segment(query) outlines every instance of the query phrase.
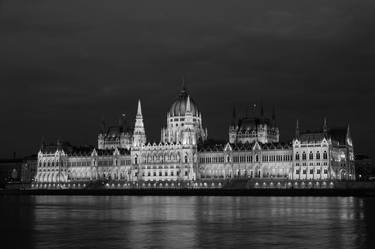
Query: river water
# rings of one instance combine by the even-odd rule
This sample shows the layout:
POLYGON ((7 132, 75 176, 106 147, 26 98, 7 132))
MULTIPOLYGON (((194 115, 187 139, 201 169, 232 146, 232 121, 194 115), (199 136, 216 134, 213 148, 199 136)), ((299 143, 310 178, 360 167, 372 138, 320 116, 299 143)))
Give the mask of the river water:
POLYGON ((0 210, 1 248, 35 248, 39 249, 64 248, 171 248, 315 248, 375 248, 375 198, 333 197, 172 197, 102 196, 15 196, 11 197, 0 197, 0 210))

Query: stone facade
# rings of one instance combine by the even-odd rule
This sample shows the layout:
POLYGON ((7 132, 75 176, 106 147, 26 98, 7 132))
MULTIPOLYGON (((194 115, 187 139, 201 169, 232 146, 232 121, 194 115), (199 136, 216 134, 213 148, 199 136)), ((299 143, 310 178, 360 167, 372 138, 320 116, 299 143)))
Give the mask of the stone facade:
POLYGON ((265 117, 262 106, 259 116, 249 116, 236 120, 235 115, 229 130, 229 141, 225 143, 214 143, 207 140, 207 130, 202 127, 202 115, 184 87, 167 114, 167 126, 161 130, 161 141, 157 143, 147 143, 146 133, 143 121, 141 102, 139 100, 133 132, 120 122, 118 127, 103 128, 98 137, 98 147, 75 147, 68 144, 59 142, 55 145, 42 145, 38 155, 37 172, 33 186, 44 188, 61 184, 89 184, 98 180, 119 183, 131 182, 148 186, 150 182, 188 182, 204 180, 217 180, 257 178, 262 179, 310 180, 355 180, 353 146, 349 129, 328 129, 325 121, 322 129, 316 132, 300 132, 298 122, 295 136, 290 142, 284 143, 279 142, 279 130, 276 124, 275 112, 273 111, 271 120, 265 117))

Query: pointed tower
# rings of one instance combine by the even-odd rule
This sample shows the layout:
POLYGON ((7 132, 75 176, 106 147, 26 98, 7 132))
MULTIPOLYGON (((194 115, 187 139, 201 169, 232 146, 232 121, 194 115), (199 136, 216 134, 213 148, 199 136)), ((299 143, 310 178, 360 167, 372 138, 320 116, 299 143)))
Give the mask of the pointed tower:
POLYGON ((189 97, 188 95, 186 104, 185 121, 185 127, 192 128, 193 128, 193 114, 191 109, 191 105, 190 96, 189 97))
POLYGON ((347 138, 350 138, 350 126, 348 122, 346 137, 347 135, 347 138))
POLYGON ((146 136, 144 127, 142 111, 141 106, 141 102, 139 99, 138 104, 137 113, 136 118, 133 136, 133 146, 138 147, 144 145, 146 142, 146 136))
POLYGON ((185 144, 191 144, 195 145, 196 143, 196 133, 194 127, 193 118, 193 114, 191 109, 191 105, 190 96, 187 97, 186 106, 185 119, 184 124, 184 128, 182 132, 182 138, 183 136, 182 143, 185 144))

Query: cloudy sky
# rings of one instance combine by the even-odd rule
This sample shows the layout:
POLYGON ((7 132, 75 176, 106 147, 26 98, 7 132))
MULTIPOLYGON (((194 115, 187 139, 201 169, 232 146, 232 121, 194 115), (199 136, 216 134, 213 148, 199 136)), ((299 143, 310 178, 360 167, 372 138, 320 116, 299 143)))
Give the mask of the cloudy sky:
POLYGON ((264 103, 266 114, 275 105, 282 138, 288 141, 294 132, 295 123, 298 118, 303 129, 319 129, 325 116, 329 126, 345 126, 350 122, 356 152, 362 152, 374 156, 375 120, 373 108, 375 104, 375 0, 242 0, 183 1, 169 0, 147 1, 105 0, 0 0, 0 103, 1 157, 9 157, 13 151, 23 155, 36 152, 43 136, 47 141, 68 140, 75 144, 95 144, 101 119, 106 119, 108 123, 115 123, 122 112, 134 117, 138 98, 142 99, 147 136, 152 141, 160 141, 160 128, 166 123, 166 113, 178 94, 183 75, 190 92, 198 105, 211 138, 226 139, 233 106, 243 115, 252 103, 264 103))

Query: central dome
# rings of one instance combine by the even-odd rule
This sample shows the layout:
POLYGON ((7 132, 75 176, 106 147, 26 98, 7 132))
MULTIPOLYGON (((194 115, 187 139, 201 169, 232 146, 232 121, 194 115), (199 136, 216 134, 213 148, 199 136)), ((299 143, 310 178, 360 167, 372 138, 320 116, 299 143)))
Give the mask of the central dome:
MULTIPOLYGON (((186 107, 188 96, 188 94, 185 88, 183 88, 178 97, 178 98, 172 105, 169 112, 171 117, 182 116, 184 116, 186 112, 186 107)), ((191 111, 193 114, 193 116, 199 116, 199 112, 193 99, 190 96, 190 103, 191 111)))

